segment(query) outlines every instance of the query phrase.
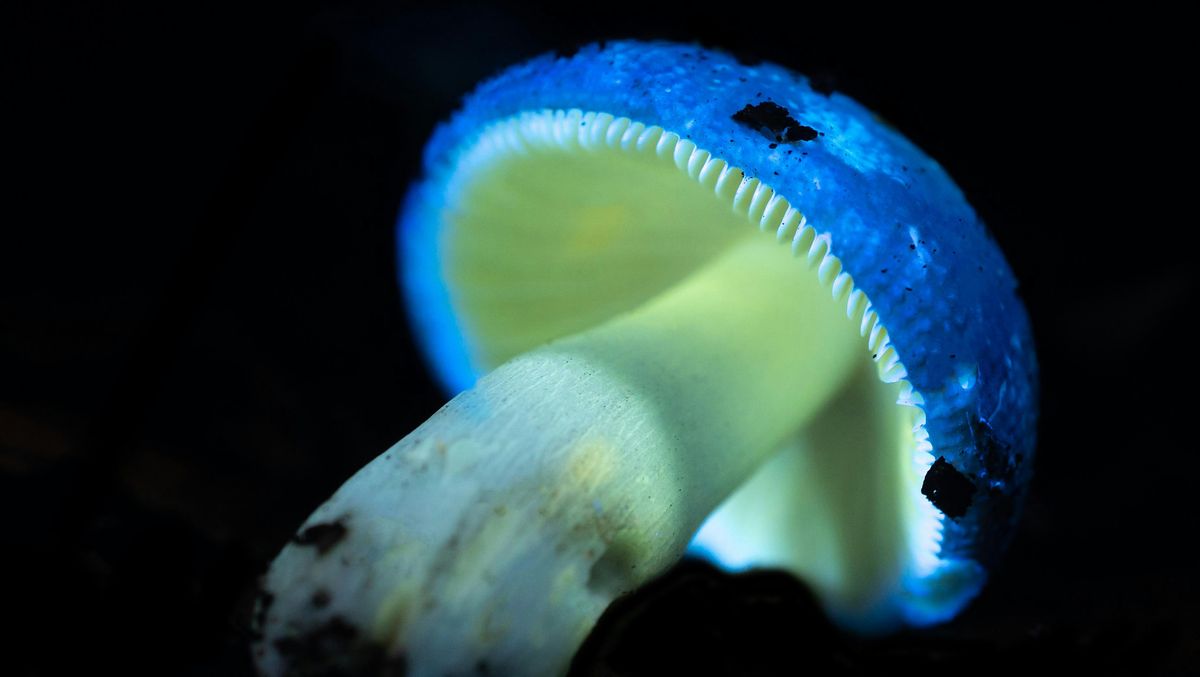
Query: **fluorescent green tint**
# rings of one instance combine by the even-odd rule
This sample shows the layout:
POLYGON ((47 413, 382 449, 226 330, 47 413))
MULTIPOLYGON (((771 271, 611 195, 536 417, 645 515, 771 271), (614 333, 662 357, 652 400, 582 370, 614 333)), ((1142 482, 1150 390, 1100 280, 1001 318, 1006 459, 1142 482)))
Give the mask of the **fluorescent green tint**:
POLYGON ((550 345, 547 351, 580 356, 634 387, 670 433, 678 458, 673 459, 685 491, 680 498, 692 519, 702 518, 837 392, 853 369, 859 349, 858 336, 821 291, 815 278, 766 235, 744 229, 744 238, 711 264, 640 308, 597 328, 550 345))
POLYGON ((754 565, 790 568, 819 589, 831 612, 846 624, 870 631, 873 622, 887 624, 893 621, 894 591, 910 565, 907 555, 917 517, 913 512, 908 474, 912 472, 914 408, 895 405, 903 385, 881 383, 871 365, 863 359, 846 389, 802 431, 719 508, 704 529, 737 531, 729 536, 742 552, 753 553, 754 565))
MULTIPOLYGON (((508 123, 480 141, 449 182, 440 248, 448 286, 477 370, 483 373, 520 354, 539 355, 538 382, 553 382, 543 365, 566 359, 578 375, 579 361, 607 387, 631 393, 655 444, 639 444, 635 460, 611 438, 598 440, 612 458, 633 468, 642 488, 676 491, 666 507, 657 491, 642 492, 649 523, 666 526, 671 535, 652 545, 641 527, 621 556, 658 563, 675 554, 677 529, 694 529, 709 516, 695 543, 729 566, 783 566, 811 582, 832 613, 863 629, 887 627, 898 619, 899 589, 929 548, 919 492, 922 471, 914 436, 922 419, 897 359, 864 296, 858 299, 825 241, 769 190, 656 127, 627 126, 622 142, 576 141, 572 130, 599 116, 571 112, 549 124, 535 116, 508 123)), ((623 492, 589 484, 606 506, 623 492)), ((632 516, 643 509, 633 504, 621 508, 632 516)), ((601 419, 611 414, 599 409, 586 414, 601 419)))
MULTIPOLYGON (((504 672, 555 674, 606 606, 615 598, 663 571, 680 558, 702 520, 839 390, 858 362, 858 337, 821 293, 816 279, 767 236, 750 230, 718 257, 647 303, 590 329, 517 356, 481 378, 393 448, 349 480, 322 510, 353 522, 347 547, 374 551, 368 576, 381 582, 373 590, 344 592, 380 600, 368 608, 372 635, 422 664, 433 663, 455 674, 459 657, 489 654, 501 665, 522 665, 504 672), (802 350, 809 345, 829 346, 817 356, 802 350)), ((311 562, 292 571, 280 563, 274 573, 277 584, 294 585, 285 575, 312 575, 311 562)), ((342 595, 337 583, 320 582, 342 595)))
POLYGON ((444 250, 446 274, 454 302, 471 344, 480 373, 551 339, 575 333, 636 306, 669 287, 748 231, 743 223, 713 193, 659 160, 606 147, 592 150, 549 148, 498 157, 482 171, 457 183, 458 193, 447 198, 444 250))

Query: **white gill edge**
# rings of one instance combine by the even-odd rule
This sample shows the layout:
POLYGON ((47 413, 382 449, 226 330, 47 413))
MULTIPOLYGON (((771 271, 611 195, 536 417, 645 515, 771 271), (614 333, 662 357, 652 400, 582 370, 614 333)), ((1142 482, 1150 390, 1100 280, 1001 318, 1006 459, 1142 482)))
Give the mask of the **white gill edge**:
POLYGON ((609 149, 654 156, 668 162, 730 204, 734 213, 745 217, 764 231, 773 230, 778 243, 789 243, 793 256, 802 259, 810 270, 815 270, 820 284, 829 287, 834 300, 845 303, 848 321, 857 322, 883 383, 900 383, 901 391, 896 403, 913 409, 912 461, 909 483, 920 526, 914 530, 910 544, 916 576, 922 577, 937 570, 943 533, 943 515, 920 491, 923 479, 935 460, 925 425, 924 398, 906 379, 907 371, 881 319, 864 291, 855 287, 852 276, 844 270, 840 259, 832 253, 833 243, 829 232, 819 233, 787 199, 758 178, 747 177, 743 171, 671 131, 607 113, 548 109, 524 112, 488 124, 460 160, 457 176, 468 176, 489 163, 508 154, 527 155, 530 151, 576 149, 586 151, 609 149))

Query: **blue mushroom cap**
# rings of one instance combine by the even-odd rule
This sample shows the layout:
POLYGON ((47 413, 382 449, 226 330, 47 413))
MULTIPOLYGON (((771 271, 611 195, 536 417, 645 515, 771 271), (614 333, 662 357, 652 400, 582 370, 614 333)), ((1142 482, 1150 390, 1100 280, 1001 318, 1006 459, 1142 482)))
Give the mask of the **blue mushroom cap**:
MULTIPOLYGON (((832 248, 885 325, 906 369, 907 378, 921 395, 935 461, 921 491, 946 515, 939 560, 982 571, 990 567, 1009 539, 1031 471, 1037 411, 1037 364, 1027 315, 1017 294, 1017 282, 994 240, 945 171, 886 122, 848 97, 814 89, 808 79, 772 63, 745 65, 726 53, 690 45, 620 41, 588 46, 568 57, 546 55, 514 67, 477 87, 450 121, 439 127, 425 150, 425 179, 410 192, 400 220, 400 266, 414 324, 439 376, 454 391, 470 387, 476 377, 433 252, 438 248, 436 217, 443 185, 461 151, 489 122, 534 109, 578 109, 607 112, 669 129, 771 185, 803 210, 808 222, 831 236, 832 248)), ((927 617, 938 621, 965 604, 968 594, 948 611, 944 604, 927 617)))

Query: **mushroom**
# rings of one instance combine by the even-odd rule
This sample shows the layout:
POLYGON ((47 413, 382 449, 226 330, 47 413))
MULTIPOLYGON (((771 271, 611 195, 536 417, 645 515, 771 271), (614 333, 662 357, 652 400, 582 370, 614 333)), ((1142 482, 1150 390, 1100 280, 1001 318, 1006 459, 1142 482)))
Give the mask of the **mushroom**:
POLYGON ((307 520, 264 577, 256 660, 262 673, 559 674, 609 602, 667 569, 689 549, 731 568, 782 567, 807 580, 833 618, 852 631, 875 632, 948 620, 976 594, 1008 538, 1030 473, 1036 413, 1036 365, 1029 327, 1012 273, 976 215, 941 168, 881 120, 845 96, 814 90, 805 78, 773 64, 744 65, 722 52, 668 43, 615 42, 519 64, 480 86, 428 144, 425 177, 409 194, 399 226, 403 281, 414 323, 439 376, 457 396, 419 427, 353 476, 307 520))

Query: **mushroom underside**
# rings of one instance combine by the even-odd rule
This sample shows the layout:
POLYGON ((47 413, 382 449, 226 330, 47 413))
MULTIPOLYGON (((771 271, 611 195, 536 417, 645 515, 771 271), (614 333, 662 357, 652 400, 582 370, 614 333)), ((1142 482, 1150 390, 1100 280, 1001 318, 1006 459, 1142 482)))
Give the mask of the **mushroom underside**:
MULTIPOLYGON (((766 184, 670 131, 604 113, 560 110, 525 113, 492 125, 461 155, 449 180, 438 237, 442 272, 468 359, 463 374, 481 374, 537 346, 593 329, 651 302, 736 248, 751 246, 764 270, 780 259, 788 261, 769 292, 789 300, 753 330, 778 335, 786 322, 831 325, 826 332, 809 331, 786 345, 805 361, 839 365, 820 374, 821 384, 799 368, 773 370, 778 391, 763 383, 731 400, 776 392, 791 400, 786 436, 774 442, 771 452, 745 448, 730 451, 760 459, 755 473, 706 520, 689 550, 726 568, 781 567, 813 583, 829 611, 847 625, 868 631, 937 618, 936 608, 913 613, 902 585, 936 570, 941 513, 920 493, 921 483, 934 460, 923 426, 924 415, 885 328, 832 250, 836 243, 807 221, 802 210, 766 184)), ((692 310, 710 326, 731 321, 727 303, 746 302, 750 290, 735 292, 740 301, 712 296, 692 310)), ((772 360, 766 345, 729 351, 724 361, 772 360)), ((690 338, 669 348, 686 356, 690 338)), ((762 342, 751 331, 737 341, 762 342)), ((760 419, 772 415, 759 399, 760 419)))
POLYGON ((334 623, 353 629, 351 648, 317 658, 336 667, 402 657, 409 674, 459 674, 480 668, 536 674, 560 672, 607 603, 664 570, 688 548, 730 568, 781 567, 807 580, 830 612, 845 625, 870 631, 946 618, 978 590, 983 574, 968 565, 951 569, 937 557, 942 515, 920 492, 933 461, 920 403, 880 320, 822 235, 782 195, 672 132, 604 113, 559 110, 524 113, 488 126, 425 191, 436 187, 436 211, 409 230, 410 291, 434 306, 413 313, 448 383, 463 393, 348 481, 300 530, 337 525, 339 540, 325 550, 299 539, 285 547, 264 581, 270 600, 257 660, 265 673, 284 673, 296 663, 285 649, 334 623))

